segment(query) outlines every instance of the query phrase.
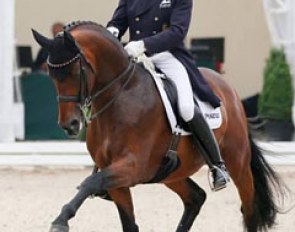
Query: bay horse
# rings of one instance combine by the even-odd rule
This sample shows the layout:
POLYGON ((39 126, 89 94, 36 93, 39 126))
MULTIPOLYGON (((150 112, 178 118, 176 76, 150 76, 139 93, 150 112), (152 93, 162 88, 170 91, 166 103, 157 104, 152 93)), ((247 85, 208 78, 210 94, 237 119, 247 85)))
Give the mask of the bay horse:
MULTIPOLYGON (((52 223, 50 232, 64 232, 69 231, 69 220, 74 217, 77 211, 86 198, 93 195, 105 192, 116 205, 124 232, 138 232, 139 228, 136 223, 130 188, 136 185, 149 182, 156 174, 166 153, 172 138, 171 129, 168 122, 161 99, 154 82, 150 75, 141 65, 131 62, 121 43, 102 26, 92 22, 77 22, 68 24, 63 32, 52 40, 33 30, 33 35, 38 44, 49 51, 48 65, 50 74, 57 90, 59 103, 59 125, 70 135, 77 135, 81 127, 81 123, 85 117, 88 121, 86 144, 89 152, 98 170, 94 172, 83 181, 77 193, 70 202, 64 205, 59 215, 52 223), (80 107, 84 113, 83 117, 80 107)), ((279 209, 276 200, 276 196, 283 197, 284 193, 279 194, 281 185, 280 179, 264 158, 248 132, 246 116, 238 94, 223 80, 219 74, 212 70, 201 67, 200 71, 212 89, 222 101, 221 109, 223 121, 221 127, 214 131, 223 158, 233 182, 237 188, 241 201, 241 211, 243 216, 245 229, 249 232, 265 231, 273 226, 279 209)), ((184 211, 176 231, 183 232, 189 231, 193 223, 206 199, 206 192, 189 178, 205 164, 204 158, 193 144, 191 136, 181 136, 177 151, 181 163, 175 171, 160 181, 179 196, 184 205, 184 211)))

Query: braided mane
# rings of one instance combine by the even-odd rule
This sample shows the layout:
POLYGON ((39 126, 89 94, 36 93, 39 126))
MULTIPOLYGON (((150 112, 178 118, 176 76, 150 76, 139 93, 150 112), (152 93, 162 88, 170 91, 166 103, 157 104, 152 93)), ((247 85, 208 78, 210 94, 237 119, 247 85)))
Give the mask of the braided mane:
POLYGON ((101 28, 103 27, 103 26, 95 22, 91 21, 85 21, 77 20, 79 21, 75 21, 71 22, 68 24, 64 26, 64 30, 66 31, 70 31, 74 29, 79 26, 85 26, 83 25, 87 26, 88 25, 93 26, 97 26, 101 28))
MULTIPOLYGON (((104 26, 95 22, 91 21, 85 21, 77 20, 79 21, 74 21, 64 26, 64 31, 70 31, 80 26, 85 26, 94 27, 103 35, 109 39, 115 44, 120 47, 123 48, 123 47, 119 40, 115 37, 110 34, 104 26)), ((61 33, 60 36, 63 37, 63 33, 61 33)))
MULTIPOLYGON (((103 25, 97 23, 92 21, 85 21, 77 20, 79 21, 74 21, 64 26, 64 31, 71 31, 76 28, 80 26, 86 26, 93 27, 99 31, 102 34, 106 37, 108 38, 116 44, 119 44, 119 40, 114 37, 115 36, 110 36, 110 34, 103 25)), ((63 33, 61 33, 60 35, 62 38, 63 34, 63 33)))

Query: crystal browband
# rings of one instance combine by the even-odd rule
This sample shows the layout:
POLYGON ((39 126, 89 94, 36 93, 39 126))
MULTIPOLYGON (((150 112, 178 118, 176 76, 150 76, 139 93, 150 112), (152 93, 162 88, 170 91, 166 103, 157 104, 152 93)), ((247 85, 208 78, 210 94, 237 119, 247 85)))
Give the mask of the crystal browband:
POLYGON ((49 61, 49 57, 48 56, 47 62, 48 66, 52 68, 62 68, 76 61, 76 60, 80 58, 80 53, 77 54, 77 55, 68 61, 67 61, 63 63, 58 64, 54 64, 49 61))

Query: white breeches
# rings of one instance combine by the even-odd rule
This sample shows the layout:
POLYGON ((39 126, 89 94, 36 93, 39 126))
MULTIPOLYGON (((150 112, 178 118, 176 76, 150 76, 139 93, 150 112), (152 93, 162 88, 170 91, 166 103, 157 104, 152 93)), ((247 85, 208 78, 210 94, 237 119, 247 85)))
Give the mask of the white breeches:
POLYGON ((173 80, 177 88, 178 100, 179 109, 182 119, 187 122, 193 119, 194 113, 194 107, 193 94, 191 85, 188 74, 185 68, 180 61, 175 58, 170 52, 163 52, 154 55, 151 57, 152 61, 156 67, 160 70, 169 78, 173 80))

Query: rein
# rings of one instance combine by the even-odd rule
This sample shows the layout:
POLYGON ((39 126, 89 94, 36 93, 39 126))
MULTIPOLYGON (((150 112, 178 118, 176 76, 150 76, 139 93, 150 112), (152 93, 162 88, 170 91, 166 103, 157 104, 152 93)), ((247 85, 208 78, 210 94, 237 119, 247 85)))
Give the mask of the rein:
POLYGON ((100 115, 111 106, 112 103, 114 103, 121 93, 125 88, 130 81, 134 73, 135 69, 135 65, 133 61, 131 60, 129 60, 129 64, 127 68, 119 75, 111 81, 104 87, 100 90, 99 90, 91 97, 90 95, 89 102, 90 102, 106 91, 115 83, 124 77, 130 72, 127 79, 120 88, 120 90, 114 95, 112 99, 108 102, 99 110, 95 113, 91 115, 89 119, 90 121, 96 118, 100 115))
POLYGON ((78 95, 69 96, 65 96, 61 95, 57 96, 57 101, 66 103, 73 102, 79 103, 80 107, 83 117, 85 126, 90 123, 94 119, 100 116, 104 112, 113 104, 130 81, 134 73, 135 69, 135 63, 131 58, 127 67, 123 72, 113 79, 102 88, 97 91, 92 95, 89 95, 88 83, 88 79, 85 70, 86 70, 84 66, 82 60, 91 70, 93 74, 94 72, 92 67, 85 57, 81 51, 76 55, 76 56, 69 60, 63 63, 59 64, 52 64, 47 58, 47 63, 49 67, 54 69, 63 68, 79 60, 80 64, 80 89, 78 95), (125 82, 121 86, 119 91, 114 95, 110 101, 109 101, 102 107, 96 112, 92 115, 91 109, 91 105, 92 101, 104 93, 108 90, 117 82, 125 77, 129 73, 128 77, 125 82))

